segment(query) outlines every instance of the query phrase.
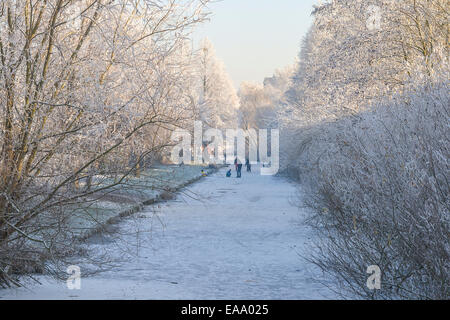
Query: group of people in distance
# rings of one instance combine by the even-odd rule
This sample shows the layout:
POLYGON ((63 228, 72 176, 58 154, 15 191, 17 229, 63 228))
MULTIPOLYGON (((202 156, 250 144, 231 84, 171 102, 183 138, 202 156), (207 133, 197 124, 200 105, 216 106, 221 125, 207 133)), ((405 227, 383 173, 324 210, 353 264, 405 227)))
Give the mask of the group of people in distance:
MULTIPOLYGON (((242 174, 242 166, 243 166, 239 159, 236 157, 234 161, 235 169, 237 174, 236 178, 241 178, 242 174)), ((245 165, 247 169, 247 172, 251 172, 251 165, 249 159, 246 159, 246 161, 245 165)), ((231 169, 229 169, 226 174, 226 177, 231 177, 231 169)))
MULTIPOLYGON (((235 168, 237 176, 236 174, 237 179, 238 178, 241 178, 242 174, 242 166, 243 166, 240 160, 236 157, 234 161, 235 168)), ((247 169, 247 172, 251 172, 251 165, 249 159, 246 159, 246 161, 245 165, 247 169)), ((232 173, 232 169, 229 169, 226 174, 227 179, 228 178, 231 177, 232 173)), ((202 169, 201 172, 202 176, 205 177, 207 176, 207 172, 206 171, 202 169)))

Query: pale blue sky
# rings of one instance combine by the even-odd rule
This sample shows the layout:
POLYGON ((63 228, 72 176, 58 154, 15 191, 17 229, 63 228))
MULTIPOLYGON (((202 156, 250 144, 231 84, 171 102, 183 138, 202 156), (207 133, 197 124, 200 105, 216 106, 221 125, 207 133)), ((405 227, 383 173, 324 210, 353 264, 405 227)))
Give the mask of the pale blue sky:
POLYGON ((311 12, 312 6, 319 0, 225 0, 210 4, 209 8, 212 13, 211 21, 206 23, 197 30, 195 34, 196 44, 201 38, 208 37, 215 47, 219 58, 224 61, 228 72, 231 76, 237 89, 242 81, 262 82, 265 77, 272 75, 275 70, 294 63, 299 51, 301 41, 312 22, 311 12))

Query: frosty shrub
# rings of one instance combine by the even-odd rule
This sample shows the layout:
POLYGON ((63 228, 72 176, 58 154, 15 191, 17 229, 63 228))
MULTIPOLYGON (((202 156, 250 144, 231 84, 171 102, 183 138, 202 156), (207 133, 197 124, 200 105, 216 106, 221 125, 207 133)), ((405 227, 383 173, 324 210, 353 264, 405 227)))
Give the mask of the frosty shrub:
POLYGON ((388 102, 376 105, 372 111, 328 125, 315 133, 319 135, 308 148, 317 150, 308 154, 307 166, 302 167, 302 173, 309 187, 308 204, 316 213, 310 220, 324 240, 312 260, 323 269, 339 279, 345 289, 364 298, 376 298, 449 299, 449 221, 450 190, 448 160, 450 149, 448 81, 444 80, 438 84, 425 86, 399 96, 388 102), (370 291, 366 286, 366 268, 371 265, 378 265, 382 272, 382 290, 370 291))
POLYGON ((315 7, 315 22, 303 42, 299 63, 284 103, 277 114, 281 129, 282 168, 293 178, 301 183, 303 199, 314 212, 309 220, 323 239, 310 259, 339 281, 341 292, 346 295, 377 299, 415 298, 420 299, 449 299, 449 166, 449 107, 448 21, 449 1, 382 0, 366 1, 334 0, 315 7), (383 273, 381 290, 370 290, 367 286, 367 266, 378 265, 383 273), (380 28, 367 28, 369 4, 380 8, 380 28))

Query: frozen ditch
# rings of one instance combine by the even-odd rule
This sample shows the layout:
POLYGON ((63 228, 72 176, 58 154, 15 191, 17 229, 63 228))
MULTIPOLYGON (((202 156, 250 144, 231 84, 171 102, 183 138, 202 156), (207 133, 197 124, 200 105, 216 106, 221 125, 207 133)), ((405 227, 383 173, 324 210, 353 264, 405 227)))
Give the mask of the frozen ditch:
POLYGON ((321 299, 334 297, 330 290, 316 280, 322 276, 313 266, 305 262, 300 256, 306 254, 313 241, 309 230, 302 225, 303 212, 292 204, 297 190, 295 186, 282 178, 259 175, 259 171, 249 174, 244 171, 242 179, 230 178, 225 178, 225 168, 191 186, 174 200, 154 206, 149 206, 142 212, 123 221, 115 227, 121 235, 120 243, 93 238, 88 245, 91 251, 100 253, 106 250, 122 260, 109 270, 81 279, 81 290, 69 290, 64 282, 57 282, 47 277, 39 277, 42 285, 37 284, 27 288, 0 290, 0 299, 321 299))

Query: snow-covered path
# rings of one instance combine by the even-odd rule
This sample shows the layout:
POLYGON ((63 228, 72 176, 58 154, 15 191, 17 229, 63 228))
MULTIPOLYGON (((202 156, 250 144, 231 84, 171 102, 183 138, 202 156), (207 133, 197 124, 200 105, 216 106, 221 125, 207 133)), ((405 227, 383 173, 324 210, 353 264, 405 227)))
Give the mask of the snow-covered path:
MULTIPOLYGON (((300 256, 306 253, 308 247, 313 241, 309 230, 301 224, 302 212, 292 204, 296 193, 295 186, 282 178, 259 175, 259 171, 251 174, 244 172, 242 179, 230 178, 225 178, 225 172, 223 168, 217 173, 202 180, 189 188, 189 193, 180 194, 176 200, 162 204, 158 207, 149 207, 137 217, 121 222, 118 228, 127 244, 124 249, 130 255, 113 269, 87 278, 82 278, 81 290, 68 290, 65 283, 57 282, 44 277, 40 279, 44 285, 34 285, 28 289, 0 290, 0 299, 314 299, 333 298, 332 293, 324 286, 312 280, 320 276, 313 266, 304 262, 300 256), (140 235, 140 247, 135 246, 137 237, 135 232, 137 225, 141 231, 152 231, 140 235)), ((117 244, 110 242, 100 242, 93 239, 90 245, 96 252, 105 249, 113 252, 118 250, 117 244)))

